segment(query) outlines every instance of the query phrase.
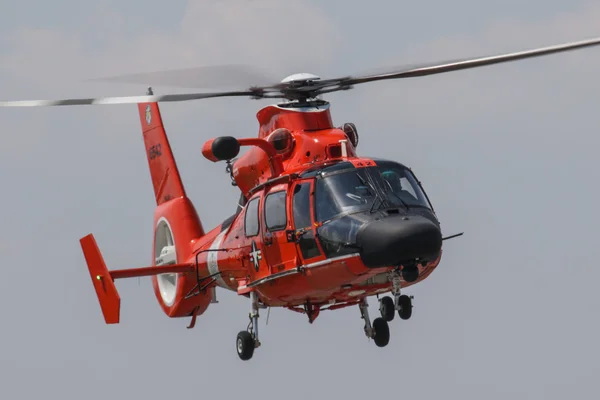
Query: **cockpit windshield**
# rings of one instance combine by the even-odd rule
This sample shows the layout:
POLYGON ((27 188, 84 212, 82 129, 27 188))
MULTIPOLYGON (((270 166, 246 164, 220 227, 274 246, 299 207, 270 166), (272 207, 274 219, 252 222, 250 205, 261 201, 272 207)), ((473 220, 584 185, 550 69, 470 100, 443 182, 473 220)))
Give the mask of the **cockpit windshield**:
POLYGON ((366 180, 364 173, 360 174, 357 170, 353 169, 347 172, 337 173, 322 179, 317 179, 316 192, 316 217, 317 221, 326 221, 340 214, 345 214, 367 210, 375 199, 375 192, 366 180))
POLYGON ((351 166, 347 169, 338 170, 333 172, 325 171, 319 175, 316 184, 315 196, 316 204, 316 221, 323 222, 341 215, 345 215, 372 210, 395 208, 418 207, 432 209, 417 180, 410 170, 401 164, 389 161, 378 161, 374 167, 358 168, 351 166))
POLYGON ((400 164, 388 161, 377 162, 379 171, 384 181, 387 197, 393 206, 402 203, 406 206, 424 207, 432 210, 431 205, 413 173, 406 167, 400 164))

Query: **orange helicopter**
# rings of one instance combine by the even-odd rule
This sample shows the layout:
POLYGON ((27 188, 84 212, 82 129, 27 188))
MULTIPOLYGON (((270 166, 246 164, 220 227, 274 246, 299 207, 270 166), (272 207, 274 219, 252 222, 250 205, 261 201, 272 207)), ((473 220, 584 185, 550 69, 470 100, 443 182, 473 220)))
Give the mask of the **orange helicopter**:
MULTIPOLYGON (((146 96, 1 102, 0 106, 46 106, 137 103, 157 207, 154 214, 153 266, 143 268, 108 270, 92 234, 83 237, 80 242, 106 324, 120 323, 120 299, 114 280, 151 275, 156 298, 168 317, 191 317, 190 329, 216 298, 216 287, 250 298, 251 308, 248 327, 237 334, 237 354, 243 360, 249 360, 260 345, 258 325, 259 310, 268 307, 284 307, 307 315, 312 324, 322 311, 357 305, 364 320, 364 333, 381 348, 389 343, 389 324, 397 314, 405 321, 412 315, 412 297, 401 293, 402 289, 426 279, 440 263, 443 241, 463 234, 443 237, 435 210, 412 169, 395 161, 360 157, 357 152, 359 137, 356 125, 349 123, 335 127, 330 112, 330 104, 320 96, 335 91, 351 89, 354 85, 373 81, 429 75, 517 60, 598 45, 600 38, 515 53, 407 68, 381 74, 323 80, 312 74, 294 74, 276 84, 229 92, 154 95, 150 88, 146 96), (240 189, 240 199, 234 214, 206 233, 191 201, 187 196, 164 128, 158 102, 193 100, 225 96, 245 96, 256 99, 277 98, 285 101, 262 108, 257 114, 259 125, 258 137, 238 139, 224 136, 209 140, 203 145, 202 154, 212 162, 225 161, 233 185, 240 189), (377 295, 380 316, 371 321, 368 311, 368 297, 377 295), (250 148, 238 158, 241 147, 250 148)), ((125 77, 130 81, 151 79, 169 84, 182 77, 182 70, 125 77)))

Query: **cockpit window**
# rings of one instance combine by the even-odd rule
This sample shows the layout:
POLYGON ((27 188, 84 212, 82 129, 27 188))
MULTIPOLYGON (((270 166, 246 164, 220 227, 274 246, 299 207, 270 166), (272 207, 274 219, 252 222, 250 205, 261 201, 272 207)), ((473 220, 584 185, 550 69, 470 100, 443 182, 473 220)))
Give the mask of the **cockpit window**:
POLYGON ((340 215, 344 215, 384 208, 409 207, 422 207, 432 209, 417 180, 410 170, 401 164, 389 161, 379 161, 375 167, 357 168, 352 168, 330 174, 317 174, 315 195, 316 205, 316 219, 320 222, 327 221, 340 215))
POLYGON ((320 222, 328 220, 342 213, 349 213, 368 210, 375 197, 375 193, 366 176, 363 171, 352 169, 351 171, 339 173, 323 178, 317 180, 316 195, 316 219, 320 222))
POLYGON ((385 189, 387 193, 387 198, 395 205, 402 203, 407 206, 417 206, 431 209, 431 206, 415 177, 409 169, 402 165, 394 162, 385 161, 383 162, 378 162, 378 168, 385 184, 385 189))

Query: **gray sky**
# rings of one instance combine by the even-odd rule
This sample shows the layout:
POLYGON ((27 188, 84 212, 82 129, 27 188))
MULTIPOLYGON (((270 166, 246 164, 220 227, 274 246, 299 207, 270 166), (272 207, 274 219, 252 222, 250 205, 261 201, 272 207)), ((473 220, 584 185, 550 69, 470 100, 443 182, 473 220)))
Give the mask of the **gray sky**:
MULTIPOLYGON (((53 395, 66 399, 142 398, 155 399, 187 397, 281 399, 382 397, 488 399, 597 398, 600 325, 597 321, 598 235, 600 193, 597 167, 600 48, 534 60, 411 80, 375 84, 331 96, 334 123, 355 122, 360 132, 360 154, 394 159, 410 165, 423 182, 447 234, 465 230, 465 236, 446 243, 441 265, 426 281, 405 291, 415 296, 413 319, 391 323, 390 345, 382 350, 366 339, 357 307, 322 314, 312 326, 304 315, 273 309, 266 329, 261 318, 261 346, 250 363, 240 362, 234 350, 235 335, 246 326, 250 302, 232 293, 219 292, 220 304, 212 305, 191 331, 185 329, 189 319, 168 320, 157 304, 149 279, 118 281, 122 302, 121 325, 105 326, 77 239, 93 231, 110 268, 138 267, 150 264, 154 202, 135 105, 69 108, 0 110, 3 135, 0 157, 3 209, 0 251, 4 259, 0 295, 3 320, 0 347, 0 372, 3 394, 11 400, 53 395)), ((0 100, 82 96, 144 94, 144 86, 86 83, 85 79, 114 74, 227 63, 248 63, 273 73, 276 79, 304 70, 327 78, 382 67, 510 51, 600 35, 600 6, 594 1, 511 0, 482 2, 471 0, 413 2, 381 1, 367 3, 261 0, 96 2, 0 1, 0 100)), ((240 99, 219 99, 162 106, 163 116, 186 187, 207 230, 235 211, 237 196, 221 164, 210 163, 200 155, 203 142, 218 135, 256 136, 256 111, 269 102, 240 99)), ((371 300, 371 315, 378 314, 375 300, 371 300)), ((173 88, 154 87, 158 94, 173 88)))

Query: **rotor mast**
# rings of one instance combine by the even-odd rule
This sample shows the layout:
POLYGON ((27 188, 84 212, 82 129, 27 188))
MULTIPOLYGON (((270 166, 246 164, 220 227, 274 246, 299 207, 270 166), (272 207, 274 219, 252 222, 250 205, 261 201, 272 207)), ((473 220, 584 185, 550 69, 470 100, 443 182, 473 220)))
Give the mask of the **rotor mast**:
POLYGON ((281 84, 286 85, 291 94, 287 99, 274 105, 270 105, 263 108, 257 112, 256 116, 259 123, 259 129, 258 138, 266 138, 275 129, 293 126, 295 130, 306 131, 313 131, 333 128, 333 124, 330 112, 330 103, 313 95, 313 91, 316 84, 321 79, 319 76, 309 73, 297 73, 288 76, 281 80, 281 84))

